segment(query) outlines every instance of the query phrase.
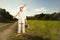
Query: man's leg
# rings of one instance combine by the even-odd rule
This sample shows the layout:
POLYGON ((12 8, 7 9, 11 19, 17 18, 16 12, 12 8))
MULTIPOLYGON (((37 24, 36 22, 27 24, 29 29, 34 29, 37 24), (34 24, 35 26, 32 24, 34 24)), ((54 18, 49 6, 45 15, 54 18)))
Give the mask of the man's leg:
POLYGON ((18 23, 18 32, 16 36, 16 37, 20 35, 21 35, 21 25, 22 24, 18 23))
POLYGON ((18 23, 18 33, 21 33, 21 23, 18 23))
POLYGON ((22 33, 25 33, 25 23, 23 23, 22 26, 22 33))

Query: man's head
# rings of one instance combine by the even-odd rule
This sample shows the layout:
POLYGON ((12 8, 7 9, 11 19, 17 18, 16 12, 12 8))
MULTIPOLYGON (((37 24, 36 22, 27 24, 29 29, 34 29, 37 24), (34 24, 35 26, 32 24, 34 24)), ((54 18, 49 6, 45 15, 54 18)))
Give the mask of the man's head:
POLYGON ((20 7, 20 11, 23 12, 26 8, 26 4, 20 7))

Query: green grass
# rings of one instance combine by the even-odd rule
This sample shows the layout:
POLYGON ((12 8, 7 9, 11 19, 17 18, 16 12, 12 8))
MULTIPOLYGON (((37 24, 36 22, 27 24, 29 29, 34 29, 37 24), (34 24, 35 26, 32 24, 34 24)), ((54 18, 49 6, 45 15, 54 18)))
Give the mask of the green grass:
POLYGON ((59 39, 60 35, 60 21, 46 21, 34 20, 29 20, 28 22, 30 25, 30 30, 27 30, 27 32, 40 36, 43 36, 43 38, 47 38, 47 37, 52 39, 53 40, 59 40, 60 38, 59 39))
POLYGON ((0 23, 0 26, 5 24, 7 23, 0 23))
MULTIPOLYGON (((30 29, 26 29, 26 33, 27 33, 29 34, 25 34, 16 38, 16 37, 11 39, 16 40, 60 40, 60 21, 47 21, 35 20, 28 20, 28 24, 30 25, 30 29)), ((14 34, 14 33, 13 32, 13 34, 14 34)))

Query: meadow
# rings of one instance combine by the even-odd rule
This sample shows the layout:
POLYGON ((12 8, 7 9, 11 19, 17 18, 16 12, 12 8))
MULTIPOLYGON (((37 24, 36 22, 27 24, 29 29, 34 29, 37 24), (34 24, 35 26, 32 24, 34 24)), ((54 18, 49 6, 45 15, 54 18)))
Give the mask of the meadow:
POLYGON ((29 26, 30 24, 30 30, 27 30, 27 32, 32 33, 30 34, 34 35, 32 34, 37 35, 43 38, 43 39, 50 40, 60 40, 60 21, 47 21, 35 20, 30 20, 31 21, 28 21, 29 26))
POLYGON ((5 23, 0 23, 0 25, 3 25, 5 23))
POLYGON ((9 39, 10 40, 60 40, 60 21, 46 21, 42 20, 44 21, 40 20, 28 20, 28 23, 30 27, 28 30, 26 27, 26 34, 23 34, 17 37, 16 38, 17 27, 19 25, 15 25, 17 26, 12 30, 15 30, 9 35, 11 35, 9 39))

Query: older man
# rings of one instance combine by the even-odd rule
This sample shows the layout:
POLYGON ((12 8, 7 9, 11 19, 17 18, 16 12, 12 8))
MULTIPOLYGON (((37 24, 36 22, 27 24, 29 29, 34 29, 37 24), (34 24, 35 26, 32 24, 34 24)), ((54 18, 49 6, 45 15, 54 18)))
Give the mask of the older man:
POLYGON ((24 12, 24 9, 26 5, 25 5, 21 7, 20 8, 20 9, 16 16, 14 18, 17 16, 18 16, 18 35, 20 34, 22 33, 20 32, 25 33, 25 27, 26 15, 24 12))

